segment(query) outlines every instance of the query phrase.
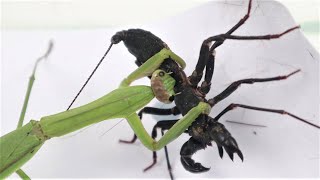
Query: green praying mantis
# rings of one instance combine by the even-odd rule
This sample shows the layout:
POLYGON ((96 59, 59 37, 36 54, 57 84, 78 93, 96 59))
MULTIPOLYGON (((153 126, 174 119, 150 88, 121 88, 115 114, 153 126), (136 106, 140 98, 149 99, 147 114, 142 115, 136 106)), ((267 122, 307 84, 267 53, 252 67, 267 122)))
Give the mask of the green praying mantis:
MULTIPOLYGON (((125 84, 124 82, 123 84, 125 84)), ((64 131, 63 133, 65 133, 64 131)), ((73 128, 74 128, 74 127, 73 126, 73 128)))
MULTIPOLYGON (((62 136, 80 129, 87 126, 104 120, 116 118, 123 118, 127 119, 132 129, 144 145, 150 150, 155 151, 160 149, 183 133, 188 126, 194 121, 199 114, 204 113, 209 113, 210 109, 209 105, 205 103, 201 103, 194 108, 157 142, 153 140, 144 128, 136 112, 150 102, 155 96, 150 86, 128 86, 135 80, 147 76, 156 76, 160 71, 156 71, 162 62, 169 56, 177 61, 183 68, 185 65, 184 61, 168 49, 163 49, 152 57, 144 64, 132 73, 125 79, 121 83, 119 88, 92 102, 74 109, 48 116, 42 117, 40 121, 32 120, 25 125, 1 137, 0 142, 1 151, 0 166, 0 178, 4 178, 16 171, 25 163, 36 154, 36 153, 46 141, 52 138, 62 136)), ((32 89, 30 85, 28 89, 28 93, 32 89)), ((31 84, 34 78, 35 77, 31 77, 31 84)), ((173 85, 171 83, 171 90, 173 85)))

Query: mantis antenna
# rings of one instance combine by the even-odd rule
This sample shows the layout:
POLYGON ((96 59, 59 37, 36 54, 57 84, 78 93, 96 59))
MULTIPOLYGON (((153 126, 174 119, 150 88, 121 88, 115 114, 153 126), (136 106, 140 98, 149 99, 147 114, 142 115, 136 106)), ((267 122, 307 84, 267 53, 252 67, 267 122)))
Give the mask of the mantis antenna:
POLYGON ((87 79, 86 81, 81 88, 70 104, 67 109, 68 110, 69 110, 82 91, 89 81, 100 65, 106 56, 109 52, 111 48, 114 43, 111 43, 108 48, 107 50, 98 63, 90 75, 87 79))

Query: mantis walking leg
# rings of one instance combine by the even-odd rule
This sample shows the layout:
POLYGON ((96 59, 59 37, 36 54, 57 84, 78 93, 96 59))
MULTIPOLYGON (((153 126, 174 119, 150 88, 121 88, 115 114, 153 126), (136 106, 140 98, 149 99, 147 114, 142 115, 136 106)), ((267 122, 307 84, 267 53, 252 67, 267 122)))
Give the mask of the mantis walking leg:
MULTIPOLYGON (((29 101, 29 99, 32 89, 35 80, 35 76, 36 70, 40 61, 41 61, 44 59, 46 59, 52 50, 53 46, 53 42, 51 40, 49 43, 49 46, 45 54, 37 59, 37 60, 34 66, 33 71, 30 77, 28 84, 27 92, 26 93, 23 106, 20 114, 19 121, 17 127, 18 128, 22 127, 25 116, 26 110, 27 110, 27 106, 29 101)), ((30 179, 30 178, 22 169, 18 169, 16 172, 21 178, 25 180, 30 179)))

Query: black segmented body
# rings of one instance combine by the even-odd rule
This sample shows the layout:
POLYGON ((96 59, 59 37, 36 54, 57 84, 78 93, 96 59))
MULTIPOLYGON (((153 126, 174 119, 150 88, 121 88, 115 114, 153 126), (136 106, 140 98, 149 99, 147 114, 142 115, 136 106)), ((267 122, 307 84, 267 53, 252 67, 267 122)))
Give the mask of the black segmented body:
MULTIPOLYGON (((203 172, 209 170, 209 168, 203 167, 200 163, 196 163, 190 157, 197 151, 204 148, 208 145, 210 146, 212 141, 216 142, 218 146, 220 155, 222 158, 222 145, 231 157, 235 151, 240 157, 242 159, 242 153, 238 148, 237 144, 225 127, 221 124, 215 121, 210 117, 208 115, 202 114, 194 121, 190 127, 186 130, 191 137, 181 148, 181 161, 186 170, 193 172, 203 172)), ((152 56, 157 53, 162 49, 168 47, 161 39, 149 32, 141 29, 131 29, 118 32, 112 37, 112 42, 116 44, 123 41, 129 52, 136 57, 136 64, 139 66, 152 56)), ((204 93, 198 90, 198 87, 191 84, 189 79, 184 72, 174 60, 168 58, 163 62, 159 68, 167 72, 172 72, 171 76, 176 80, 176 84, 174 90, 177 95, 174 97, 174 101, 179 111, 184 115, 201 102, 207 102, 204 93)))
MULTIPOLYGON (((112 38, 113 42, 118 42, 122 40, 127 48, 129 52, 137 58, 136 63, 139 66, 155 54, 161 51, 162 49, 168 47, 162 40, 151 33, 151 32, 140 29, 130 29, 126 31, 121 31, 115 34, 112 38)), ((187 77, 183 71, 176 62, 169 58, 158 68, 168 72, 174 72, 170 75, 176 80, 176 85, 174 91, 179 94, 175 96, 175 102, 177 106, 184 116, 189 110, 198 105, 200 101, 205 101, 205 99, 200 97, 196 95, 196 89, 192 87, 187 77)))
MULTIPOLYGON (((123 41, 129 52, 136 57, 136 64, 139 66, 143 64, 147 60, 155 54, 159 52, 164 48, 168 48, 168 46, 159 38, 151 33, 151 32, 140 29, 131 29, 118 32, 112 37, 112 42, 117 43, 123 41)), ((187 77, 183 71, 176 62, 169 58, 158 68, 168 72, 173 72, 172 77, 176 80, 175 93, 179 93, 175 98, 175 102, 177 106, 182 113, 184 116, 189 110, 198 105, 199 101, 205 101, 205 99, 198 96, 195 88, 192 88, 190 83, 187 77)))

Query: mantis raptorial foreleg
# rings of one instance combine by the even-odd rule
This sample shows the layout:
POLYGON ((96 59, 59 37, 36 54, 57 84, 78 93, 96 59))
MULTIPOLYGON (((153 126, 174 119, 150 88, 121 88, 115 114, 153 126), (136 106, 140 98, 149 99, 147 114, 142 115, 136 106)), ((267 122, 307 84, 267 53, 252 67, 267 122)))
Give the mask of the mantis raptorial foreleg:
POLYGON ((186 65, 184 61, 177 55, 170 50, 165 48, 161 50, 161 51, 154 55, 150 58, 138 68, 134 71, 126 78, 121 82, 120 87, 124 87, 128 86, 134 81, 143 77, 150 76, 151 76, 154 71, 157 70, 164 61, 165 59, 170 58, 177 62, 181 67, 183 69, 184 69, 186 65))
MULTIPOLYGON (((197 106, 193 108, 171 128, 164 134, 159 141, 155 141, 146 131, 138 115, 134 113, 126 118, 131 127, 136 135, 142 143, 149 149, 153 151, 159 150, 175 139, 183 133, 200 114, 208 114, 210 111, 210 105, 201 101, 197 106)), ((148 59, 148 60, 121 82, 120 87, 126 87, 130 85, 134 81, 140 78, 152 75, 153 71, 154 73, 164 61, 164 59, 171 58, 177 62, 181 67, 181 68, 185 68, 185 62, 178 56, 168 49, 164 48, 159 52, 148 59)))
POLYGON ((141 142, 149 149, 153 151, 159 150, 178 137, 183 133, 200 114, 207 114, 209 113, 211 108, 209 104, 202 102, 200 102, 197 106, 193 108, 182 118, 176 123, 161 137, 159 141, 155 141, 146 131, 144 128, 138 115, 135 113, 126 118, 127 119, 129 124, 141 142))
MULTIPOLYGON (((149 149, 153 151, 159 150, 182 134, 201 113, 205 113, 210 111, 210 106, 206 103, 201 103, 197 106, 192 109, 170 129, 169 129, 159 141, 155 141, 146 131, 138 115, 135 113, 126 118, 134 132, 142 143, 149 149)), ((164 61, 164 60, 171 57, 175 61, 180 65, 182 69, 185 68, 185 62, 178 56, 168 49, 164 48, 159 52, 148 59, 148 60, 121 82, 120 87, 126 87, 130 85, 134 81, 140 78, 152 75, 152 73, 156 71, 164 61)))

